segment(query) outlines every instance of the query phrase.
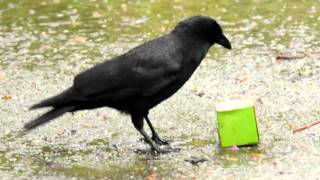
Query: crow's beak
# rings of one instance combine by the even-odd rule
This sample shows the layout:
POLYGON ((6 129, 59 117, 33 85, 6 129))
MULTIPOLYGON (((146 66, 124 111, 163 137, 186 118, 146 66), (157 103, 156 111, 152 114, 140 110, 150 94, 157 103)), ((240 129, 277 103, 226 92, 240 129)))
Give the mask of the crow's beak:
POLYGON ((228 49, 232 49, 231 44, 227 38, 222 34, 222 36, 215 42, 218 44, 219 44, 224 47, 228 49))

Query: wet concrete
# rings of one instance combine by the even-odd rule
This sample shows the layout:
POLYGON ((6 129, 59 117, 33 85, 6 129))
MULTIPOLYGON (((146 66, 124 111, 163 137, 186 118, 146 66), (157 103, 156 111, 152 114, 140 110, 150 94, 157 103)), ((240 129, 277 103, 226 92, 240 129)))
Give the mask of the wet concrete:
POLYGON ((105 1, 70 1, 56 0, 34 2, 0 1, 0 171, 1 179, 67 179, 71 178, 84 179, 236 179, 298 178, 315 179, 319 176, 320 151, 319 125, 294 134, 293 129, 320 119, 319 85, 320 81, 319 20, 318 13, 320 8, 317 2, 266 1, 256 2, 230 0, 221 2, 204 1, 200 3, 191 1, 137 1, 133 2, 105 1), (41 100, 58 93, 71 85, 74 75, 104 60, 125 52, 136 45, 170 31, 179 20, 194 14, 205 14, 216 18, 222 25, 234 48, 231 53, 218 46, 214 46, 190 81, 174 96, 151 111, 150 118, 162 137, 171 141, 171 146, 181 148, 181 152, 155 156, 150 154, 135 153, 137 149, 144 149, 148 148, 131 124, 129 117, 114 110, 105 108, 68 114, 27 134, 21 131, 23 124, 36 117, 47 110, 28 111, 29 106, 41 100), (255 98, 261 143, 254 147, 245 147, 234 153, 219 147, 214 106, 216 102, 237 97, 250 97, 255 98), (289 60, 284 60, 279 57, 299 57, 289 60), (189 163, 198 160, 205 160, 199 163, 189 163))

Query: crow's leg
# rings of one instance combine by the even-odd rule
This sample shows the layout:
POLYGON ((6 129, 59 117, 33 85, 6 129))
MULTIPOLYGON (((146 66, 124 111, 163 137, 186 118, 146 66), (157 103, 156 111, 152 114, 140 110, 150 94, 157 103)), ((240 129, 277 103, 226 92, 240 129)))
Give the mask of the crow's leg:
POLYGON ((165 153, 170 152, 170 151, 163 149, 159 148, 157 144, 153 141, 152 140, 147 134, 144 130, 143 127, 143 116, 139 115, 131 115, 132 121, 132 122, 137 130, 138 130, 141 135, 145 138, 146 142, 150 145, 152 150, 158 153, 165 153))
POLYGON ((158 144, 162 145, 166 145, 170 144, 166 141, 162 139, 161 139, 153 127, 150 120, 149 119, 147 114, 146 116, 143 117, 145 118, 150 129, 152 133, 152 140, 158 144))

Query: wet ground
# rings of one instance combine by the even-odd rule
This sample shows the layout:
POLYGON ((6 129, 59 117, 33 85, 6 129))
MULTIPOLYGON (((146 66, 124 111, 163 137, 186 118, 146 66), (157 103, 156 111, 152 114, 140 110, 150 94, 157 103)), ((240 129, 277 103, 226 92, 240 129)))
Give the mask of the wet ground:
POLYGON ((320 40, 320 20, 319 16, 320 6, 317 1, 230 1, 159 1, 118 1, 108 0, 100 1, 52 0, 38 1, 0 0, 0 163, 0 175, 2 179, 67 179, 71 178, 90 179, 217 179, 267 179, 271 178, 286 179, 316 179, 320 177, 320 125, 296 133, 292 130, 320 119, 320 40), (209 15, 220 22, 231 41, 234 49, 230 52, 218 46, 214 46, 190 81, 174 96, 151 111, 150 117, 161 136, 171 141, 171 146, 181 148, 181 152, 156 156, 134 153, 138 149, 147 149, 147 146, 133 127, 128 116, 107 108, 68 114, 27 134, 22 132, 22 125, 47 110, 28 111, 28 107, 42 99, 46 98, 59 92, 71 85, 74 75, 104 60, 125 52, 136 45, 170 31, 178 21, 195 14, 209 15), (234 153, 219 147, 214 106, 219 101, 238 97, 251 97, 255 99, 261 143, 255 147, 245 147, 234 153), (189 163, 205 160, 199 163, 189 163))

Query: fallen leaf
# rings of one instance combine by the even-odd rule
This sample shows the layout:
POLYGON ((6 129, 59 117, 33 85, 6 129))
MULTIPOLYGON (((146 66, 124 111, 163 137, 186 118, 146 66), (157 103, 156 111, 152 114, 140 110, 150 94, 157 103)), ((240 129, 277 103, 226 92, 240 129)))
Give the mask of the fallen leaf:
POLYGON ((4 95, 2 98, 2 99, 7 100, 11 100, 12 98, 12 96, 8 95, 4 95))
POLYGON ((238 159, 236 158, 231 157, 227 157, 226 160, 231 161, 238 161, 238 159))
POLYGON ((256 153, 252 153, 251 155, 250 153, 250 157, 258 159, 261 159, 263 155, 261 154, 256 153))

